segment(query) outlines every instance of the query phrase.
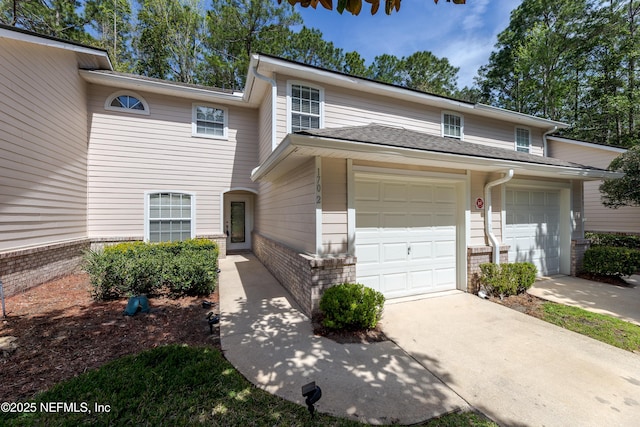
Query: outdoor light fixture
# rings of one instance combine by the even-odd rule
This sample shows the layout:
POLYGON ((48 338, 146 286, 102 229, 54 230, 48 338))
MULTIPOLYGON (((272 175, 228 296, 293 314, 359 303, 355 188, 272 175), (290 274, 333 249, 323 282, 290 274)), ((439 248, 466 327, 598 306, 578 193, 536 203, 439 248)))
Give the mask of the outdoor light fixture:
POLYGON ((315 384, 315 381, 302 386, 302 396, 306 398, 305 402, 312 417, 313 418, 315 410, 314 405, 320 399, 322 395, 321 388, 315 384))

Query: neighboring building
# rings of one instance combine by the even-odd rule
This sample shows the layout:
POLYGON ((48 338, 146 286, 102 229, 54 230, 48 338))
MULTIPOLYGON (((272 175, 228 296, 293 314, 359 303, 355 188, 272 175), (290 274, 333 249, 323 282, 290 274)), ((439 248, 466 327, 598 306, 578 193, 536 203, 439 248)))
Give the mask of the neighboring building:
MULTIPOLYGON (((584 223, 585 231, 604 233, 618 233, 640 235, 640 207, 623 207, 616 209, 608 208, 602 204, 599 188, 602 181, 589 181, 584 183, 584 223)), ((607 169, 612 160, 628 150, 623 148, 592 143, 553 136, 548 136, 548 156, 592 166, 603 169, 607 169)))
POLYGON ((478 263, 490 261, 496 245, 502 261, 533 261, 542 275, 574 274, 584 249, 582 205, 583 182, 612 175, 604 170, 543 156, 546 134, 566 125, 484 105, 464 102, 333 72, 265 55, 252 55, 245 92, 237 93, 113 72, 105 52, 0 26, 0 143, 2 167, 0 171, 0 278, 12 293, 69 270, 85 247, 134 240, 156 241, 204 236, 219 241, 223 257, 229 250, 252 250, 309 314, 317 305, 321 291, 332 284, 355 280, 382 291, 388 298, 409 297, 445 290, 475 291, 478 263))

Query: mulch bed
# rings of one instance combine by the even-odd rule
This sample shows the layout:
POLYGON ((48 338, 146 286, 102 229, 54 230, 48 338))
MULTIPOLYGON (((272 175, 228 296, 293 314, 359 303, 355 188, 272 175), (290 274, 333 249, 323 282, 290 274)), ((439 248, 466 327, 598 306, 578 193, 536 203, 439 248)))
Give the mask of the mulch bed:
POLYGON ((322 323, 323 317, 321 313, 315 313, 312 318, 312 325, 314 334, 330 339, 340 344, 357 343, 369 343, 387 341, 388 339, 382 331, 380 324, 375 327, 377 328, 369 329, 343 330, 336 330, 325 327, 322 323))
POLYGON ((539 318, 543 318, 542 304, 546 301, 542 299, 526 293, 521 294, 504 297, 505 298, 493 297, 488 298, 495 303, 500 304, 525 314, 539 318))
POLYGON ((626 282, 623 278, 615 276, 606 276, 588 273, 577 274, 577 277, 592 281, 596 281, 609 284, 620 286, 629 287, 633 287, 633 285, 626 282))
POLYGON ((122 314, 127 304, 127 299, 103 302, 95 302, 90 295, 91 287, 87 274, 79 273, 46 283, 6 299, 7 318, 0 320, 0 337, 10 336, 18 338, 13 343, 18 347, 8 351, 0 351, 0 401, 13 401, 30 398, 36 393, 47 389, 57 383, 98 367, 114 359, 166 344, 179 344, 220 347, 219 328, 214 326, 212 334, 205 316, 211 311, 218 313, 218 291, 205 298, 189 297, 174 299, 164 297, 150 298, 151 313, 139 313, 130 317, 122 314), (203 308, 203 300, 211 301, 213 306, 203 308))

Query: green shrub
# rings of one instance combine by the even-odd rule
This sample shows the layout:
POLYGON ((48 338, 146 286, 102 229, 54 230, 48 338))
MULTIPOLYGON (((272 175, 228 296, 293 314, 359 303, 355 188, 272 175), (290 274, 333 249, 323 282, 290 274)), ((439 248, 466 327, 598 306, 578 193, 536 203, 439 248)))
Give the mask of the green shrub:
POLYGON ((629 276, 636 273, 640 267, 640 251, 633 249, 622 247, 596 246, 590 248, 585 252, 583 262, 583 271, 588 273, 607 276, 614 276, 618 277, 625 276, 629 276))
POLYGON ((320 301, 319 307, 324 316, 323 322, 324 326, 333 329, 370 329, 375 327, 381 318, 385 297, 379 292, 360 284, 348 283, 336 285, 331 287, 325 291, 320 301))
POLYGON ((480 265, 481 273, 480 278, 480 282, 482 286, 489 294, 500 297, 519 294, 524 292, 532 286, 536 278, 537 269, 534 264, 527 262, 522 262, 518 263, 511 263, 503 264, 485 263, 480 265))
POLYGON ((167 259, 165 266, 164 277, 164 281, 169 290, 172 295, 209 295, 215 288, 217 276, 217 270, 215 260, 210 251, 191 249, 184 249, 179 253, 167 259))
POLYGON ((599 246, 622 247, 640 250, 640 236, 634 235, 628 235, 604 233, 597 233, 587 232, 584 237, 591 240, 591 246, 594 247, 599 246))
POLYGON ((182 242, 158 243, 128 242, 106 247, 101 251, 89 251, 85 258, 84 269, 89 273, 93 289, 93 297, 97 300, 111 299, 143 294, 157 294, 167 290, 172 296, 191 295, 209 295, 215 288, 217 277, 217 264, 218 250, 215 242, 204 239, 194 239, 182 242))

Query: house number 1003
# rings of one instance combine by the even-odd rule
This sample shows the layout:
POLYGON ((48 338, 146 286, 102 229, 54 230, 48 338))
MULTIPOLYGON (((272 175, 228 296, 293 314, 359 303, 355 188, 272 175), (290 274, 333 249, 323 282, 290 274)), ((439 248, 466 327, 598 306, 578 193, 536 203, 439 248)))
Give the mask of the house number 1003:
POLYGON ((316 187, 316 205, 320 205, 322 201, 322 197, 321 190, 322 192, 321 179, 321 173, 320 168, 317 168, 316 187))

